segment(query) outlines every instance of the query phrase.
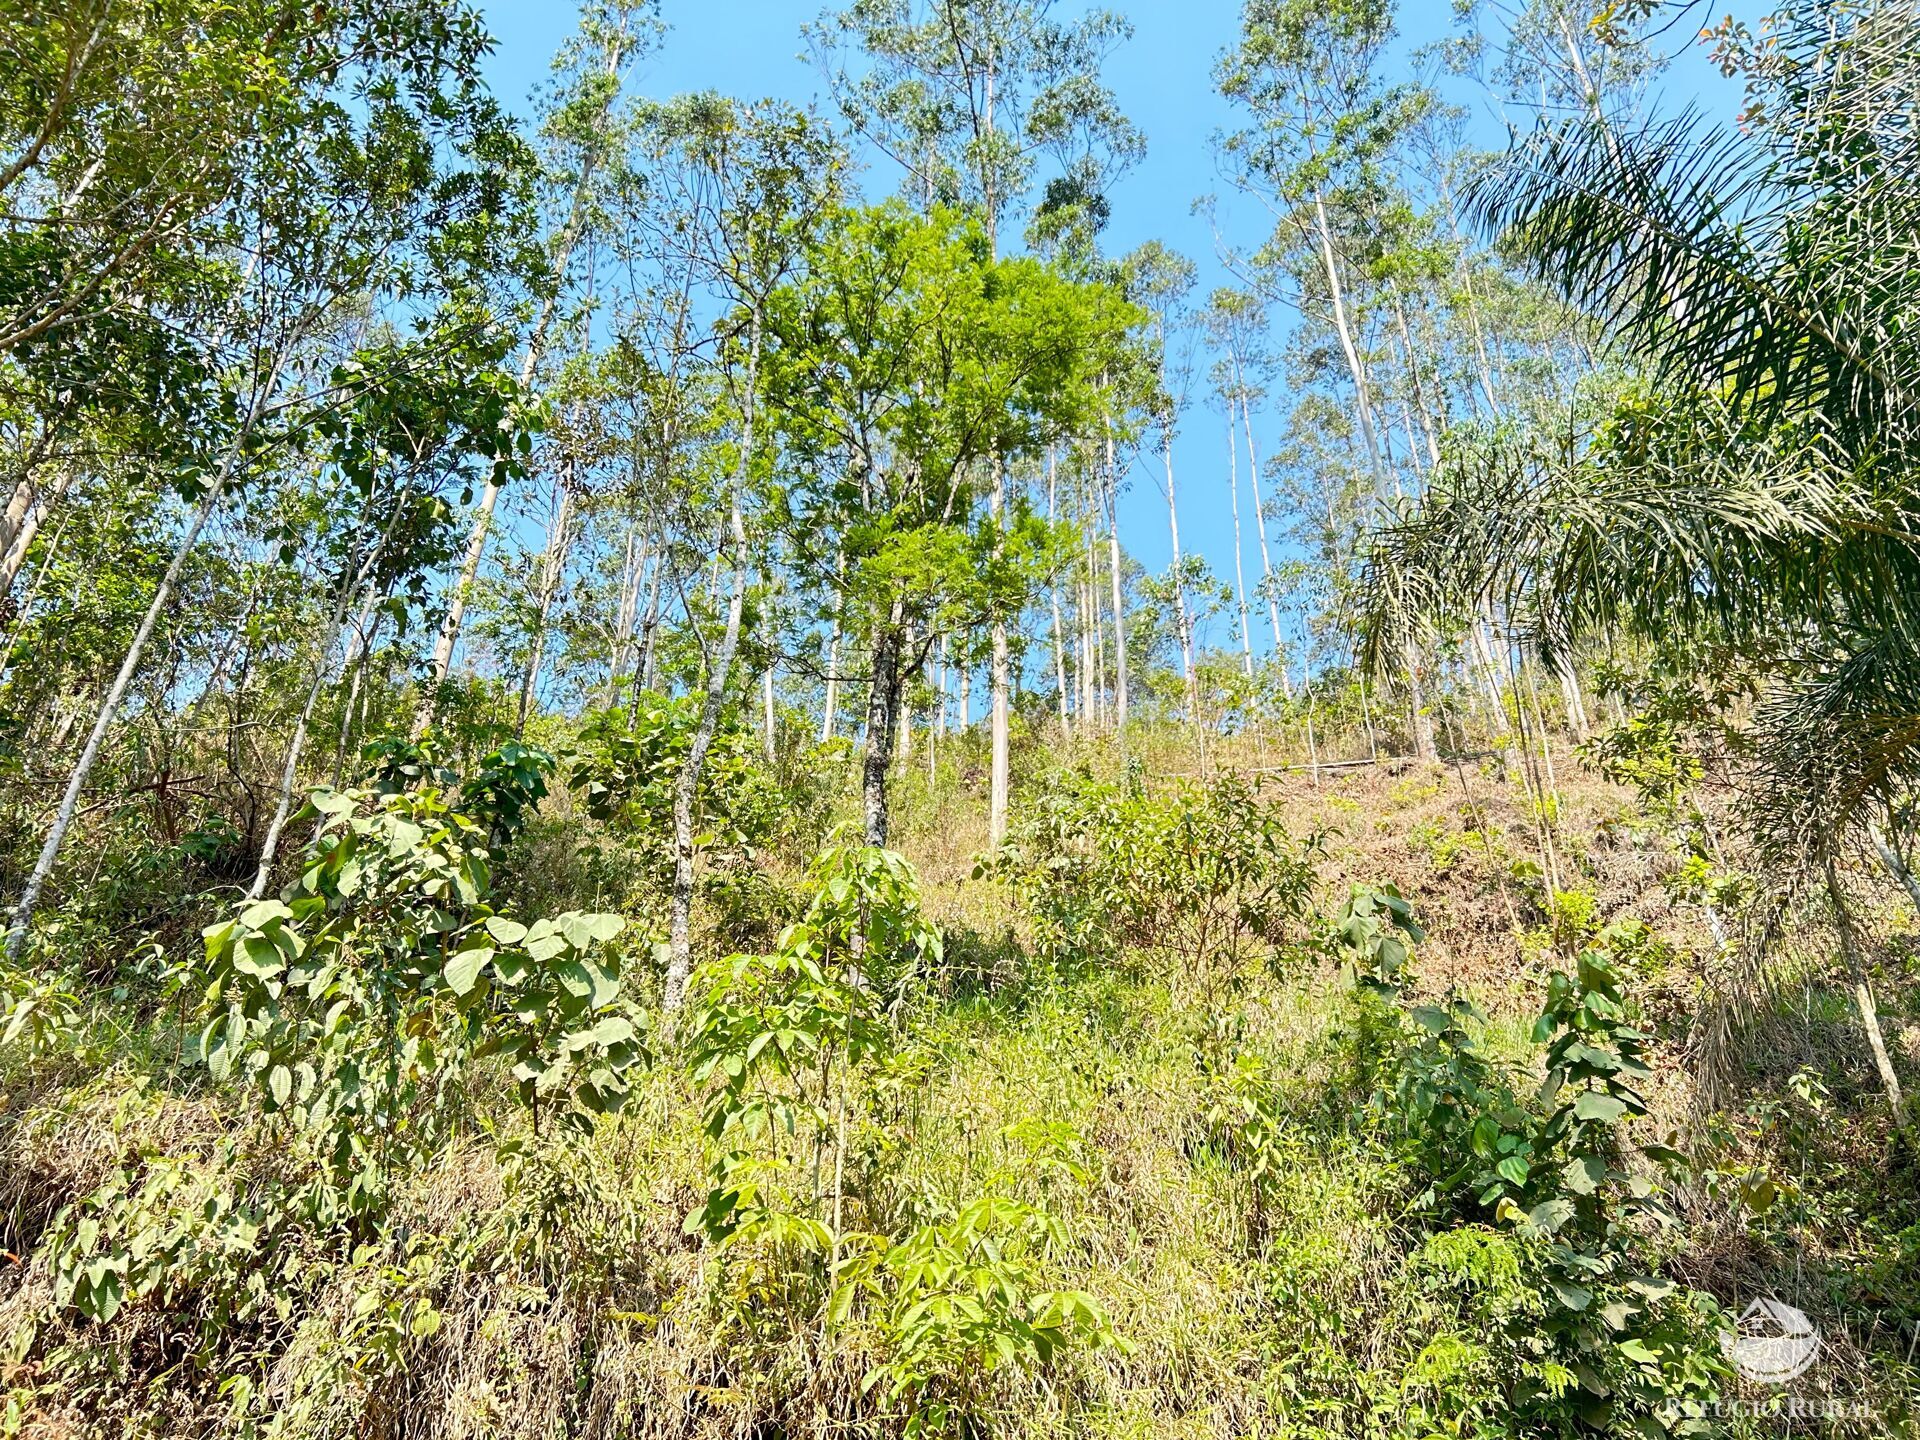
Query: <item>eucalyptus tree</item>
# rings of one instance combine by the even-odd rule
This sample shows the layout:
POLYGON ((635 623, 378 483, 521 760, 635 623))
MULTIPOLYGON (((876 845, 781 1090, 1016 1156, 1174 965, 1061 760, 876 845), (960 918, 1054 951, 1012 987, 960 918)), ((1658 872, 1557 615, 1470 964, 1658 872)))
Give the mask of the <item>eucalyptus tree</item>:
POLYGON ((1199 691, 1194 649, 1194 620, 1190 614, 1180 538, 1174 460, 1174 439, 1180 415, 1186 404, 1192 364, 1193 323, 1185 305, 1196 281, 1193 262, 1153 240, 1121 259, 1120 270, 1129 297, 1152 316, 1152 364, 1156 372, 1149 407, 1154 428, 1158 430, 1170 530, 1172 562, 1169 583, 1174 608, 1176 640, 1190 720, 1199 725, 1199 691))
POLYGON ((190 339, 198 372, 220 398, 172 481, 188 511, 178 541, 97 710, 14 912, 7 946, 16 954, 71 826, 93 767, 194 548, 224 496, 303 444, 314 421, 359 383, 336 377, 327 344, 343 304, 404 303, 420 315, 442 311, 446 336, 486 337, 492 330, 480 300, 488 281, 509 261, 521 152, 511 127, 481 86, 477 71, 488 42, 469 12, 448 0, 398 0, 394 3, 291 14, 300 39, 266 87, 253 141, 240 149, 247 168, 221 213, 220 245, 198 263, 224 278, 219 303, 198 313, 190 339))
POLYGON ((1112 287, 1067 279, 1035 259, 994 260, 980 225, 940 208, 924 218, 896 203, 835 211, 808 254, 804 271, 769 306, 771 412, 794 475, 779 500, 795 562, 827 584, 842 636, 864 636, 870 663, 862 805, 869 844, 885 845, 889 820, 888 787, 903 692, 942 634, 963 633, 993 613, 1018 613, 1040 575, 1046 524, 1017 504, 1004 533, 997 516, 977 514, 982 462, 992 455, 1009 464, 1040 457, 1050 436, 1085 423, 1099 402, 1098 382, 1141 317, 1112 287))
MULTIPOLYGON (((1259 298, 1245 291, 1226 288, 1214 291, 1203 322, 1214 345, 1225 353, 1221 390, 1225 407, 1231 449, 1237 416, 1245 437, 1253 521, 1261 562, 1260 592, 1266 599, 1276 662, 1280 669, 1283 693, 1288 690, 1286 647, 1280 616, 1280 600, 1268 538, 1266 508, 1261 489, 1261 464, 1253 430, 1254 379, 1250 372, 1262 316, 1259 298)), ((1238 487, 1236 466, 1233 505, 1235 520, 1236 575, 1239 564, 1238 487)), ((1244 613, 1242 619, 1243 642, 1250 649, 1244 613)))
MULTIPOLYGON (((1144 151, 1144 142, 1099 76, 1105 58, 1132 33, 1122 16, 1096 8, 1062 20, 1054 0, 857 0, 842 11, 826 13, 804 31, 848 123, 905 171, 905 191, 924 211, 941 204, 978 210, 991 253, 998 256, 1002 230, 1034 188, 1043 161, 1051 161, 1040 226, 1082 223, 1105 207, 1105 191, 1144 151)), ((1020 617, 995 613, 986 619, 990 632, 991 842, 997 846, 1006 834, 1009 797, 1009 625, 1020 617)), ((1006 459, 990 452, 981 458, 991 472, 985 501, 996 526, 1008 508, 1006 459)))
MULTIPOLYGON (((1222 94, 1246 108, 1248 124, 1224 137, 1220 146, 1238 185, 1259 193, 1279 218, 1272 250, 1279 256, 1311 255, 1311 269, 1298 272, 1303 288, 1317 279, 1326 316, 1346 365, 1367 460, 1382 498, 1389 488, 1390 471, 1354 293, 1352 260, 1341 254, 1343 238, 1369 227, 1344 222, 1339 211, 1365 211, 1378 187, 1378 161, 1426 100, 1418 86, 1384 86, 1378 76, 1380 59, 1395 32, 1390 0, 1249 0, 1237 43, 1215 71, 1222 94)), ((1410 693, 1410 709, 1417 752, 1424 759, 1436 754, 1417 655, 1410 647, 1402 657, 1410 693)))
MULTIPOLYGON (((623 155, 624 129, 619 103, 625 73, 657 31, 657 0, 583 0, 577 33, 557 52, 540 128, 540 190, 548 224, 531 284, 534 313, 521 360, 520 386, 531 391, 562 302, 583 277, 576 273, 585 242, 603 218, 607 172, 623 155)), ((500 490, 491 480, 482 491, 459 572, 453 581, 415 728, 427 725, 451 668, 470 593, 483 560, 500 490)))
POLYGON ((808 258, 818 229, 840 200, 845 158, 836 139, 807 114, 771 101, 749 106, 708 94, 689 97, 644 112, 643 125, 653 179, 657 242, 681 261, 719 312, 714 321, 711 362, 724 406, 732 466, 712 504, 727 515, 723 547, 733 572, 724 628, 716 646, 707 647, 701 709, 676 781, 674 796, 674 875, 664 1004, 670 1012, 681 1007, 691 966, 690 931, 696 849, 693 807, 732 674, 754 562, 745 519, 768 475, 769 436, 762 420, 765 357, 769 338, 769 307, 808 258))

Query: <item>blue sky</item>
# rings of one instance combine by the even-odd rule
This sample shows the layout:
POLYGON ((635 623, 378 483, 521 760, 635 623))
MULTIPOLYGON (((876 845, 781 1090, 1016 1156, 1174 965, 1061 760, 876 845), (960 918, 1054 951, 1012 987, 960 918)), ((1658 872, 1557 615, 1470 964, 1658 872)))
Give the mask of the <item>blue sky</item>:
MULTIPOLYGON (((1126 113, 1148 138, 1147 158, 1117 186, 1106 244, 1116 254, 1155 237, 1192 258, 1200 266, 1199 296, 1230 280, 1215 259, 1212 224, 1192 211, 1198 196, 1219 193, 1218 221, 1229 243, 1251 247, 1265 228, 1256 202, 1234 197, 1216 172, 1209 141, 1234 118, 1213 87, 1210 68, 1237 31, 1238 0, 1120 0, 1136 34, 1109 62, 1107 75, 1126 113)), ((800 25, 821 13, 816 0, 661 0, 669 32, 661 46, 640 64, 629 83, 653 97, 709 89, 746 98, 772 96, 803 104, 822 98, 821 76, 801 54, 800 25)), ((1176 446, 1183 548, 1203 554, 1223 582, 1232 577, 1232 531, 1226 492, 1226 458, 1221 416, 1196 402, 1176 446)), ((575 19, 572 6, 553 0, 478 0, 498 46, 489 77, 502 101, 522 108, 575 19)), ((1162 572, 1171 558, 1165 504, 1156 471, 1139 468, 1121 501, 1120 529, 1126 546, 1150 569, 1162 572)), ((1712 113, 1731 114, 1738 93, 1687 40, 1699 21, 1672 32, 1679 51, 1660 88, 1656 107, 1667 111, 1696 100, 1712 113)), ((1402 0, 1402 48, 1408 52, 1450 32, 1452 0, 1402 0)), ((1470 107, 1473 137, 1487 147, 1503 144, 1506 124, 1477 89, 1454 87, 1449 97, 1470 107)), ((1273 454, 1289 397, 1280 394, 1255 421, 1262 455, 1273 454)), ((874 191, 891 191, 898 176, 881 160, 869 175, 874 191)), ((1224 615, 1205 639, 1221 646, 1234 642, 1224 615)), ((1249 579, 1258 575, 1251 533, 1245 541, 1249 579)), ((1756 8, 1736 3, 1736 15, 1756 8)))

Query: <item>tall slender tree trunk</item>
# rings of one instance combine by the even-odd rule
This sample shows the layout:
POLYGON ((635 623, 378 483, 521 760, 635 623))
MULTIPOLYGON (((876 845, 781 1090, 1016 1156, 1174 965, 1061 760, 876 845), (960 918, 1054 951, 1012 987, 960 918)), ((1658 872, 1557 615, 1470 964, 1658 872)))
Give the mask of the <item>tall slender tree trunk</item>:
MULTIPOLYGON (((1376 481, 1383 489, 1387 480, 1371 404, 1368 379, 1353 336, 1323 198, 1316 189, 1313 199, 1319 242, 1337 333, 1356 391, 1357 409, 1376 481)), ((1438 758, 1433 729, 1419 672, 1419 659, 1409 641, 1404 647, 1403 658, 1407 668, 1411 720, 1417 755, 1428 762, 1438 758)))
POLYGON ((1162 450, 1169 510, 1176 629, 1181 657, 1183 683, 1185 687, 1190 722, 1198 727, 1200 723, 1197 674, 1195 668, 1192 623, 1185 602, 1174 471, 1171 427, 1164 428, 1162 450))
MULTIPOLYGON (((836 607, 827 650, 826 669, 827 673, 820 741, 826 744, 834 734, 839 683, 838 670, 840 662, 841 618, 836 607)), ((844 551, 836 553, 835 594, 839 593, 844 575, 844 551)))
POLYGON ((658 630, 664 573, 671 558, 664 540, 659 546, 649 585, 648 601, 642 627, 642 643, 639 677, 630 709, 637 713, 638 695, 654 690, 657 674, 658 630))
POLYGON ((1555 670, 1567 711, 1569 723, 1577 738, 1584 741, 1590 737, 1591 731, 1578 676, 1569 658, 1564 655, 1556 658, 1555 670))
POLYGON ((354 709, 360 698, 367 664, 378 625, 374 617, 374 608, 380 597, 379 587, 368 586, 354 627, 358 645, 346 667, 347 694, 342 706, 340 724, 330 782, 336 789, 343 781, 353 728, 354 709))
POLYGON ((646 580, 651 547, 635 525, 629 525, 626 532, 621 577, 621 590, 610 654, 605 703, 610 706, 616 702, 620 676, 633 677, 634 643, 639 621, 641 596, 646 580))
MULTIPOLYGON (((894 757, 899 761, 899 771, 902 775, 906 773, 913 754, 913 715, 908 691, 903 679, 902 696, 897 708, 895 731, 894 757)), ((907 651, 911 651, 916 643, 917 628, 910 622, 906 627, 904 644, 907 651)))
POLYGON ((284 345, 276 355, 264 384, 258 389, 211 483, 199 501, 96 714, 89 736, 76 762, 46 838, 13 913, 7 937, 6 953, 18 960, 26 940, 34 911, 77 813, 79 801, 107 735, 113 725, 159 619, 171 599, 187 561, 205 525, 218 506, 278 378, 287 354, 284 345))
POLYGON ((4 512, 0 512, 0 555, 10 552, 27 515, 35 508, 39 490, 31 478, 22 478, 17 482, 4 512))
POLYGON ((1484 614, 1476 613, 1469 625, 1472 641, 1494 711, 1498 733, 1504 737, 1512 734, 1503 693, 1501 672, 1494 659, 1488 635, 1488 626, 1484 614))
POLYGON ((9 597, 39 530, 45 519, 60 503, 71 486, 75 472, 72 466, 64 466, 51 487, 32 487, 24 480, 20 486, 27 492, 26 503, 16 518, 10 505, 6 524, 0 527, 0 601, 9 597))
POLYGON ((1230 502, 1232 519, 1236 602, 1243 657, 1243 674, 1251 680, 1253 665, 1250 638, 1249 608, 1245 585, 1241 528, 1238 501, 1237 429, 1233 412, 1234 404, 1231 394, 1228 399, 1227 426, 1230 454, 1230 502))
MULTIPOLYGON (((1071 736, 1063 627, 1057 580, 1049 586, 1051 625, 1050 637, 1053 653, 1059 718, 1063 743, 1069 741, 1071 736)), ((1057 458, 1055 448, 1049 444, 1048 453, 1048 521, 1054 523, 1056 516, 1057 458)))
POLYGON ((1129 718, 1129 686, 1126 630, 1120 544, 1117 531, 1117 470, 1113 429, 1109 419, 1106 439, 1105 505, 1108 530, 1109 564, 1112 596, 1116 687, 1114 705, 1115 732, 1124 734, 1129 718))
POLYGON ((549 541, 541 563, 536 621, 519 694, 515 734, 523 736, 543 663, 547 630, 553 604, 564 572, 571 539, 572 488, 569 474, 556 478, 554 516, 549 532, 549 541))
POLYGON ((885 847, 889 828, 888 776, 892 758, 893 736, 904 679, 903 666, 904 635, 901 625, 903 606, 896 600, 887 615, 875 626, 871 654, 871 680, 867 701, 865 754, 863 758, 862 798, 865 839, 869 846, 885 847))
POLYGON ((764 757, 769 766, 775 763, 777 752, 777 725, 774 666, 770 664, 763 672, 762 687, 764 738, 764 757))
POLYGON ((56 524, 31 583, 24 597, 14 606, 15 616, 4 647, 0 652, 0 678, 11 671, 14 656, 31 618, 31 612, 59 551, 59 543, 65 527, 65 517, 56 524))
POLYGON ((1441 463, 1435 423, 1427 403, 1416 352, 1399 290, 1395 285, 1393 292, 1395 309, 1413 391, 1414 404, 1421 420, 1430 465, 1437 467, 1441 463))
POLYGON ((747 585, 748 559, 742 510, 754 452, 762 317, 757 305, 751 317, 740 451, 730 504, 729 532, 734 552, 734 580, 721 644, 708 666, 701 713, 676 780, 674 795, 674 881, 670 902, 668 964, 663 993, 663 1010, 671 1016, 683 1008, 691 967, 691 912, 695 862, 694 807, 699 784, 718 721, 739 640, 747 585))
POLYGON ((1262 570, 1262 587, 1266 592, 1276 657, 1280 662, 1283 696, 1291 697, 1291 688, 1285 661, 1285 650, 1277 596, 1274 592, 1273 571, 1267 534, 1265 530, 1264 504, 1260 487, 1260 467, 1252 427, 1250 403, 1241 382, 1238 361, 1234 356, 1233 363, 1236 388, 1239 392, 1249 458, 1249 471, 1254 525, 1259 542, 1262 570))
MULTIPOLYGON (((996 614, 991 627, 990 686, 990 775, 989 846, 996 849, 1005 842, 1008 826, 1010 770, 1009 650, 1005 618, 996 614)), ((995 530, 995 550, 999 551, 1005 500, 1005 470, 999 454, 993 455, 989 513, 995 530)))

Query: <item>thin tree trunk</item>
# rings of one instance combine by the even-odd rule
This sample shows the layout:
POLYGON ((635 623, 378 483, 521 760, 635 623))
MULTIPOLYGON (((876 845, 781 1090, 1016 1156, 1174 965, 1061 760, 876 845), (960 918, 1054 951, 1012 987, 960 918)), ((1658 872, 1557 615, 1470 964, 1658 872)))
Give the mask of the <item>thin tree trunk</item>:
POLYGON ((30 620, 32 609, 52 567, 66 525, 63 517, 54 530, 38 568, 24 598, 16 605, 14 622, 9 632, 4 650, 0 652, 0 678, 11 671, 14 656, 30 620))
POLYGON ((618 685, 621 675, 632 676, 634 638, 638 627, 641 591, 645 583, 651 546, 640 534, 636 525, 628 525, 621 576, 621 590, 610 657, 605 704, 611 707, 618 698, 618 685))
POLYGON ((1163 456, 1169 511, 1176 627, 1180 648, 1183 680, 1187 693, 1189 719, 1197 728, 1200 723, 1197 676, 1195 669, 1192 627, 1185 602, 1172 447, 1172 435, 1170 426, 1163 430, 1163 456))
POLYGON ((1920 883, 1888 836, 1879 826, 1870 824, 1868 828, 1869 837, 1882 864, 1901 885, 1907 894, 1917 913, 1920 913, 1920 883))
MULTIPOLYGON (((990 775, 989 846, 996 849, 1005 842, 1008 826, 1010 767, 1009 652, 1005 619, 996 614, 991 625, 990 702, 990 775)), ((1005 473, 1001 459, 997 453, 991 459, 992 476, 989 503, 991 521, 995 529, 995 551, 999 550, 1005 500, 1005 473)))
POLYGON ((1250 636, 1249 609, 1245 587, 1238 491, 1237 436, 1233 412, 1233 398, 1228 396, 1227 427, 1230 452, 1230 499, 1232 520, 1236 602, 1243 656, 1243 674, 1251 680, 1253 669, 1250 636))
POLYGON ((941 657, 936 667, 937 679, 937 701, 928 732, 928 765, 927 780, 930 793, 937 780, 937 759, 940 742, 944 738, 946 719, 946 688, 945 641, 943 636, 941 643, 941 657))
MULTIPOLYGON (((827 672, 823 719, 820 738, 823 745, 834 735, 839 679, 837 673, 840 660, 841 620, 837 605, 831 629, 826 664, 827 672)), ((835 594, 839 593, 844 573, 844 551, 836 553, 835 594)))
POLYGON ((1905 1124, 1905 1109, 1902 1088, 1892 1065, 1879 1022, 1873 997, 1859 954, 1850 911, 1830 851, 1824 858, 1826 880, 1843 957, 1854 987, 1854 996, 1876 1069, 1889 1101, 1896 1127, 1905 1124))
MULTIPOLYGON (((1259 540, 1262 569, 1262 587, 1266 591, 1276 656, 1280 661, 1283 697, 1291 698, 1291 687, 1284 658, 1285 652, 1277 596, 1274 592, 1273 572, 1264 518, 1264 506, 1260 488, 1260 470, 1252 427, 1250 406, 1243 388, 1240 392, 1242 414, 1249 455, 1249 471, 1256 534, 1259 540)), ((1237 388, 1238 384, 1238 361, 1234 361, 1237 388)))
MULTIPOLYGON (((282 833, 291 812, 298 771, 315 706, 332 667, 333 652, 341 637, 353 594, 369 577, 393 529, 391 520, 369 560, 342 578, 328 628, 288 751, 279 786, 275 810, 264 838, 256 876, 246 895, 247 900, 258 900, 265 894, 282 833)), ((396 504, 395 519, 400 514, 396 504)))
POLYGON ((1416 354, 1400 293, 1397 284, 1393 289, 1394 304, 1413 389, 1415 407, 1419 413, 1426 442, 1430 465, 1438 467, 1440 460, 1436 429, 1428 409, 1416 354))
POLYGON ((22 487, 28 489, 28 503, 16 520, 9 507, 9 524, 0 539, 0 601, 9 596, 33 542, 47 515, 58 506, 73 482, 74 470, 65 466, 51 489, 30 487, 23 480, 22 487))
POLYGON ((639 680, 635 690, 632 706, 636 714, 639 694, 653 690, 656 681, 657 639, 663 574, 670 560, 666 545, 662 543, 655 561, 649 585, 648 601, 642 628, 642 649, 639 680))
POLYGON ((740 633, 747 585, 747 551, 742 509, 754 451, 758 372, 761 344, 761 314, 756 307, 751 321, 741 443, 728 522, 735 555, 735 573, 725 629, 718 652, 709 662, 701 715, 676 781, 674 797, 675 874, 670 909, 668 968, 665 979, 662 1009, 671 1016, 683 1007, 691 968, 690 922, 694 877, 694 802, 707 755, 715 732, 740 633))
POLYGON ((1468 626, 1495 716, 1498 732, 1503 737, 1511 735, 1512 727, 1508 718, 1499 669, 1494 660, 1487 634, 1487 624, 1483 616, 1476 613, 1468 626))
MULTIPOLYGON (((1063 628, 1057 581, 1049 586, 1051 622, 1050 635, 1054 658, 1059 717, 1063 744, 1071 739, 1063 628)), ((1057 471, 1056 449, 1050 444, 1048 450, 1048 519, 1051 525, 1055 520, 1057 471)))
MULTIPOLYGON (((1330 225, 1321 195, 1316 191, 1313 198, 1321 251, 1337 333, 1356 391, 1357 408, 1376 483, 1384 487, 1387 479, 1372 411, 1367 377, 1349 324, 1337 261, 1333 249, 1330 225)), ((1425 690, 1420 679, 1418 658, 1409 640, 1403 648, 1403 660, 1407 667, 1411 719, 1417 754, 1421 760, 1431 761, 1438 757, 1430 716, 1426 712, 1425 690)))
POLYGON ((5 952, 19 960, 35 908, 77 813, 79 801, 107 735, 118 714, 160 616, 164 611, 203 528, 217 507, 240 460, 241 453, 277 380, 286 353, 282 348, 223 459, 221 467, 201 499, 144 614, 117 673, 99 707, 93 727, 72 772, 54 820, 12 916, 5 952))
POLYGON ((551 610, 565 566, 571 538, 570 534, 572 490, 567 477, 557 479, 555 509, 548 546, 542 558, 537 616, 529 654, 520 689, 515 730, 516 736, 523 736, 544 659, 545 641, 551 610))
MULTIPOLYGON (((893 748, 895 757, 898 761, 900 775, 905 775, 913 753, 913 720, 911 704, 907 698, 908 692, 903 681, 902 690, 902 699, 898 706, 896 725, 896 742, 893 748)), ((916 643, 916 627, 910 623, 905 629, 905 646, 910 652, 916 643)))
POLYGON ((1106 437, 1107 455, 1105 497, 1113 613, 1116 688, 1114 712, 1116 732, 1124 734, 1129 718, 1129 678, 1121 562, 1121 549, 1117 531, 1117 481, 1115 447, 1112 425, 1109 419, 1106 437))
POLYGON ((377 622, 373 621, 373 612, 380 595, 376 588, 368 587, 365 599, 354 627, 359 643, 357 652, 348 664, 348 691, 342 709, 331 782, 336 788, 342 783, 352 730, 354 708, 360 697, 377 622))
POLYGON ((888 775, 892 757, 893 729, 903 682, 902 663, 903 636, 899 626, 903 608, 897 600, 884 620, 875 626, 871 658, 871 680, 867 702, 865 754, 863 760, 862 798, 865 839, 869 846, 885 847, 889 829, 888 775))
POLYGON ((1577 675, 1568 659, 1562 655, 1557 661, 1555 666, 1570 724, 1577 738, 1584 741, 1590 737, 1591 731, 1577 675))

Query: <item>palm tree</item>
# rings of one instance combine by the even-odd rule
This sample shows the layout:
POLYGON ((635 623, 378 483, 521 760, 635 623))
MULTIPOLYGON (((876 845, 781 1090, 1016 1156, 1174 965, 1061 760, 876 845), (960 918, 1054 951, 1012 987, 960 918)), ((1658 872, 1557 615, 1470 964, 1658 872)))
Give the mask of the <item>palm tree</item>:
MULTIPOLYGON (((1543 128, 1475 178, 1467 207, 1521 265, 1600 318, 1631 378, 1602 415, 1571 414, 1561 427, 1460 437, 1423 505, 1377 536, 1367 595, 1368 647, 1377 658, 1492 601, 1520 621, 1546 656, 1591 636, 1733 640, 1775 677, 1756 717, 1747 811, 1760 856, 1785 892, 1807 883, 1826 885, 1848 960, 1860 980, 1833 857, 1920 780, 1920 166, 1920 135, 1909 121, 1920 92, 1920 9, 1902 0, 1876 7, 1795 6, 1760 42, 1729 41, 1750 85, 1741 128, 1717 130, 1696 114, 1626 133, 1598 118, 1543 128)), ((1880 1049, 1862 984, 1862 1016, 1880 1049)))

